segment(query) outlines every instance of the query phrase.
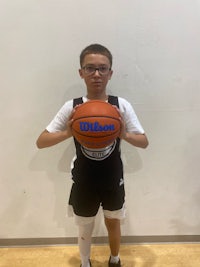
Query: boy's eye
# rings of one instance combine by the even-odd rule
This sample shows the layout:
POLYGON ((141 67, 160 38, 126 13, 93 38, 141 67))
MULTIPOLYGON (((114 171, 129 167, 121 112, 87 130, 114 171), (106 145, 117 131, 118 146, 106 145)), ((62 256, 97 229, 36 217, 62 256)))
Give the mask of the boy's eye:
POLYGON ((81 68, 85 71, 86 74, 92 74, 96 72, 97 71, 98 71, 100 75, 105 75, 109 73, 110 69, 108 66, 101 66, 97 67, 93 66, 85 66, 81 68))
POLYGON ((108 71, 108 67, 104 66, 100 66, 102 67, 99 67, 99 71, 104 73, 105 71, 106 73, 108 71))
POLYGON ((95 67, 87 66, 86 65, 85 70, 90 73, 95 71, 95 67))

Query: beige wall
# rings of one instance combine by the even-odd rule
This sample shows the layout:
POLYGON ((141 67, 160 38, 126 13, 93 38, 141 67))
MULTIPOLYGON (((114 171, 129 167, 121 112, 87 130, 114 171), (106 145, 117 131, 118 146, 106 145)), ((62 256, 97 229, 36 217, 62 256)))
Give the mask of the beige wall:
MULTIPOLYGON (((122 152, 125 168, 126 183, 127 217, 121 231, 125 236, 174 235, 199 235, 200 223, 199 198, 200 182, 199 176, 200 170, 200 125, 199 121, 200 113, 200 49, 200 2, 188 0, 153 1, 139 0, 103 0, 98 2, 90 0, 79 1, 69 0, 0 0, 0 60, 0 103, 1 130, 0 147, 0 238, 73 237, 77 235, 73 219, 65 217, 68 197, 71 184, 70 175, 70 161, 74 153, 73 144, 71 140, 45 150, 38 150, 35 145, 36 138, 67 99, 84 94, 84 86, 78 74, 80 52, 86 45, 96 42, 104 44, 112 51, 114 58, 114 76, 108 87, 109 92, 126 98, 132 103, 149 138, 150 145, 147 150, 136 149, 127 144, 122 145, 122 152)), ((95 236, 105 236, 106 232, 101 214, 99 214, 95 230, 95 236)))

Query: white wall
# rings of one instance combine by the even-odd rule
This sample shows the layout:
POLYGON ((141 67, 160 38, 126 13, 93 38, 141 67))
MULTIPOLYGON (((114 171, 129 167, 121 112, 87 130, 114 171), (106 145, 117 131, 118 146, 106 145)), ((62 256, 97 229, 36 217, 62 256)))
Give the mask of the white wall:
MULTIPOLYGON (((73 155, 73 142, 69 140, 54 147, 39 151, 35 145, 36 139, 65 101, 73 97, 82 95, 85 91, 84 85, 78 74, 80 52, 88 44, 98 42, 106 46, 112 51, 114 58, 114 75, 107 92, 127 98, 133 105, 149 138, 150 145, 147 150, 136 149, 127 144, 122 144, 126 181, 127 218, 122 228, 122 234, 127 236, 174 235, 200 235, 200 214, 199 210, 200 198, 199 160, 200 156, 200 74, 200 1, 182 0, 154 0, 150 1, 140 0, 102 0, 98 2, 90 0, 79 1, 69 0, 0 0, 0 56, 1 60, 0 69, 1 74, 0 83, 0 114, 1 118, 0 159, 1 165, 0 172, 0 238, 75 237, 77 229, 72 218, 65 218, 67 203, 71 184, 70 175, 70 161, 73 155)), ((99 214, 95 230, 95 236, 104 236, 106 233, 101 214, 99 214)))

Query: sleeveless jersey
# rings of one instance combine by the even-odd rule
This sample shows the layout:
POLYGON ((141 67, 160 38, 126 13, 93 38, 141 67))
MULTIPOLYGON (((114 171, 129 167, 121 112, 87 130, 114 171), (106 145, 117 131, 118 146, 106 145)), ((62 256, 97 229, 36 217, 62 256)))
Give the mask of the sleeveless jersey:
MULTIPOLYGON (((76 151, 76 158, 73 165, 72 172, 72 178, 76 183, 85 184, 85 186, 95 187, 107 189, 116 188, 123 184, 123 166, 121 158, 120 147, 120 138, 116 139, 113 144, 105 148, 99 149, 92 149, 84 147, 74 138, 74 140, 76 151)), ((119 108, 118 97, 109 95, 108 100, 109 103, 118 107, 119 108)), ((73 100, 73 107, 79 104, 83 103, 82 96, 81 98, 77 98, 73 100)))

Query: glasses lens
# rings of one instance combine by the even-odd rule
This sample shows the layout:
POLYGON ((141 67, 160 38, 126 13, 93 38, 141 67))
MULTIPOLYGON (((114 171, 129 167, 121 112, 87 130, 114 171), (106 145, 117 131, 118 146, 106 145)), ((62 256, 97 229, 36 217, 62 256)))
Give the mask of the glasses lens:
POLYGON ((107 74, 108 74, 109 70, 109 68, 105 66, 101 66, 100 68, 99 66, 99 72, 104 75, 107 74))
POLYGON ((95 68, 90 66, 86 66, 83 68, 86 74, 93 74, 91 73, 95 72, 95 68))
POLYGON ((83 69, 85 73, 86 74, 91 75, 89 74, 93 74, 97 71, 100 73, 98 74, 104 75, 108 74, 110 70, 110 68, 106 66, 94 67, 96 66, 84 66, 83 69))

